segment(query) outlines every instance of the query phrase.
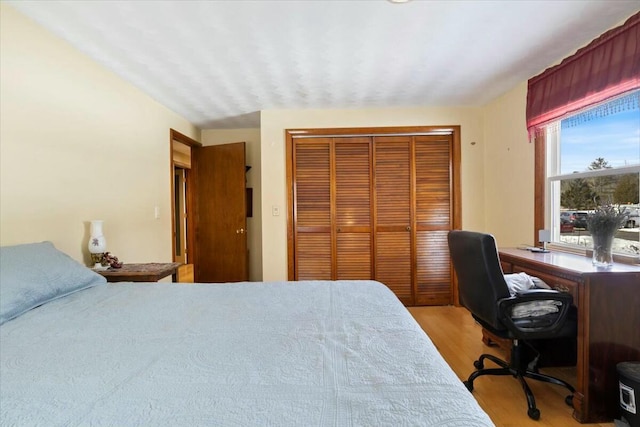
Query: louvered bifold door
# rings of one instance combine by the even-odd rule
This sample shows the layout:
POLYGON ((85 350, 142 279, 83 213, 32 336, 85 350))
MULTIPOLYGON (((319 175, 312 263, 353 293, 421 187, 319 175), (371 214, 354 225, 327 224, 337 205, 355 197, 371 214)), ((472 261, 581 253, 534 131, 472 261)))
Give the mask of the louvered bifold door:
POLYGON ((332 280, 332 245, 331 222, 331 169, 330 165, 331 143, 331 138, 311 138, 295 141, 293 146, 294 174, 294 214, 295 246, 295 280, 332 280))
POLYGON ((375 279, 387 285, 405 305, 413 305, 412 268, 411 231, 412 219, 411 156, 411 137, 407 136, 397 137, 374 137, 374 149, 375 247, 375 279))
POLYGON ((372 269, 372 226, 371 213, 372 209, 371 186, 371 137, 345 137, 335 139, 335 208, 336 264, 336 279, 358 279, 365 280, 373 278, 372 269))
POLYGON ((451 267, 447 240, 448 231, 452 229, 452 201, 451 168, 450 163, 452 143, 452 135, 434 135, 432 136, 416 136, 414 140, 415 161, 416 245, 416 305, 446 305, 452 303, 451 267))

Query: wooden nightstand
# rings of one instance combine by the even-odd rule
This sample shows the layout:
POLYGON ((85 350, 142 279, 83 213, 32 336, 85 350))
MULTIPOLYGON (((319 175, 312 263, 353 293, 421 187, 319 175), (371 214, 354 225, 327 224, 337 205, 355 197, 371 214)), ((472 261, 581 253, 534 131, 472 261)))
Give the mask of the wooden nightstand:
POLYGON ((151 263, 125 264, 119 269, 109 267, 107 270, 92 270, 106 278, 108 282, 155 282, 172 274, 172 281, 177 282, 177 270, 181 263, 175 262, 173 263, 151 263))

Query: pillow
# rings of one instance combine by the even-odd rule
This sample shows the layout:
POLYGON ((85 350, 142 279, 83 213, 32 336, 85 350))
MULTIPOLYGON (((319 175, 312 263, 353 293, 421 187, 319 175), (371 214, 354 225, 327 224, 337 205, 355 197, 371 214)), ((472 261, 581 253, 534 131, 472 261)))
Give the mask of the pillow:
MULTIPOLYGON (((531 301, 513 305, 511 313, 511 317, 515 319, 529 317, 536 317, 559 312, 560 302, 551 300, 540 300, 538 301, 531 301)), ((508 274, 504 275, 505 280, 509 289, 511 296, 515 296, 517 292, 535 288, 542 289, 551 289, 545 282, 540 279, 522 272, 520 273, 508 274)))
POLYGON ((51 242, 42 242, 21 245, 0 247, 0 324, 19 316, 25 312, 54 299, 59 298, 80 290, 100 284, 106 284, 106 279, 74 260, 66 254, 56 249, 51 242))
POLYGON ((540 300, 536 301, 531 301, 513 305, 511 315, 512 319, 517 319, 529 317, 538 317, 550 314, 557 313, 562 305, 561 301, 547 300, 540 300))

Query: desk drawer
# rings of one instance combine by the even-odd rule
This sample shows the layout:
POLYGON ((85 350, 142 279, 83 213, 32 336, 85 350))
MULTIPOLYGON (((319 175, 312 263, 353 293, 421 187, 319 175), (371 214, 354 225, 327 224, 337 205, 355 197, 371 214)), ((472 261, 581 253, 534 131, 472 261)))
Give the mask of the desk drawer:
POLYGON ((538 277, 546 283, 552 288, 563 292, 567 292, 571 294, 573 298, 573 304, 576 305, 578 300, 578 284, 574 281, 559 277, 549 274, 519 266, 513 265, 513 273, 523 272, 531 276, 538 277))

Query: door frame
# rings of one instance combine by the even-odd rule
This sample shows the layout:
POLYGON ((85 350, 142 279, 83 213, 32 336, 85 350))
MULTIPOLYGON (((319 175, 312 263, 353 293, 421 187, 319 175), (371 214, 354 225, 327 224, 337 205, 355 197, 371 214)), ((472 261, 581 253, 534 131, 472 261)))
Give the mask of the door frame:
MULTIPOLYGON (((193 169, 197 154, 197 149, 203 146, 201 143, 171 128, 170 129, 169 147, 170 167, 170 171, 171 221, 172 259, 175 263, 175 252, 176 252, 174 235, 175 229, 175 210, 174 201, 175 193, 174 176, 176 164, 173 155, 173 140, 182 143, 192 148, 191 153, 191 163, 193 169)), ((192 214, 195 210, 194 185, 197 185, 192 177, 193 173, 188 173, 186 177, 186 190, 185 199, 187 215, 187 228, 186 245, 189 264, 195 263, 195 215, 192 214)))
POLYGON ((183 264, 188 264, 191 257, 186 247, 187 243, 187 228, 186 224, 187 214, 186 198, 187 194, 187 179, 189 179, 191 173, 190 168, 180 166, 176 164, 174 168, 174 212, 173 217, 174 227, 174 242, 175 246, 173 262, 180 262, 183 264), (179 249, 182 254, 177 254, 179 249), (178 243, 181 243, 178 249, 178 243))

